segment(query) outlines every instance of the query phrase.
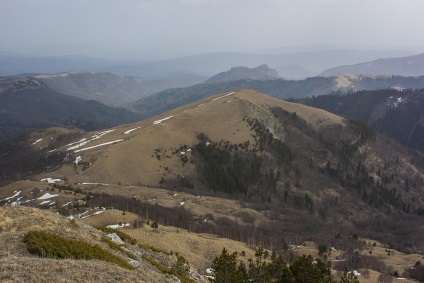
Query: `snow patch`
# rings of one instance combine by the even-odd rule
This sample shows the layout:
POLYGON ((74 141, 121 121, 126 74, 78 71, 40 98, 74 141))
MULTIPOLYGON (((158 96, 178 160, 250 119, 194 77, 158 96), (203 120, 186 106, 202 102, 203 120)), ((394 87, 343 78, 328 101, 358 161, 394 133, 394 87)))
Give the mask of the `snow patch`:
POLYGON ((77 150, 74 151, 75 153, 91 149, 103 146, 112 144, 117 143, 124 141, 124 139, 119 139, 117 140, 116 140, 108 142, 93 146, 77 150))
POLYGON ((172 118, 173 116, 173 115, 159 120, 154 121, 153 124, 158 124, 162 123, 162 122, 172 118))
POLYGON ((107 225, 107 228, 117 229, 118 228, 128 227, 131 225, 128 223, 124 223, 122 224, 117 224, 107 225))
POLYGON ((70 146, 75 144, 83 142, 87 140, 87 138, 84 138, 79 141, 68 144, 65 146, 70 146))
POLYGON ((206 271, 206 273, 211 274, 215 271, 211 268, 207 268, 206 271))
POLYGON ((46 182, 50 184, 54 184, 54 183, 62 181, 61 179, 49 178, 44 178, 39 181, 44 182, 46 182))
POLYGON ((124 132, 125 135, 127 135, 131 133, 131 132, 141 128, 142 127, 137 127, 132 129, 131 129, 124 132))
POLYGON ((236 92, 231 92, 227 94, 213 99, 211 100, 213 101, 226 97, 235 93, 236 92))
POLYGON ((44 139, 42 138, 35 141, 35 142, 30 145, 34 145, 38 143, 44 139))
POLYGON ((82 161, 82 157, 81 156, 77 156, 74 162, 73 163, 77 165, 80 164, 78 163, 82 161))
POLYGON ((80 185, 109 185, 111 184, 103 183, 77 183, 80 185))
POLYGON ((105 134, 115 131, 115 129, 110 129, 112 130, 107 130, 102 132, 98 132, 96 133, 92 136, 92 140, 98 139, 105 135, 105 134))
POLYGON ((187 202, 180 202, 180 206, 182 206, 187 202))
POLYGON ((55 194, 45 193, 45 194, 37 199, 41 200, 48 199, 59 196, 59 194, 55 194))
POLYGON ((20 195, 21 193, 21 191, 15 191, 14 193, 16 194, 12 195, 14 196, 8 197, 2 200, 3 201, 7 200, 12 199, 20 195))
POLYGON ((39 206, 50 203, 50 200, 45 200, 47 201, 44 201, 38 204, 37 206, 39 206))

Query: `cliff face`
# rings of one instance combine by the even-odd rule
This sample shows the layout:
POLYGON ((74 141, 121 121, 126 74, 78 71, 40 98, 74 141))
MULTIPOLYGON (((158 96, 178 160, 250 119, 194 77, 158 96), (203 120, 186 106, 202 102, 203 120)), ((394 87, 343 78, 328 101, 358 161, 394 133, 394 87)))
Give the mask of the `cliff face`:
POLYGON ((257 120, 267 128, 269 129, 269 130, 272 134, 274 138, 284 142, 286 134, 285 135, 285 130, 283 124, 274 117, 273 114, 264 108, 252 103, 249 103, 249 105, 252 109, 257 120))

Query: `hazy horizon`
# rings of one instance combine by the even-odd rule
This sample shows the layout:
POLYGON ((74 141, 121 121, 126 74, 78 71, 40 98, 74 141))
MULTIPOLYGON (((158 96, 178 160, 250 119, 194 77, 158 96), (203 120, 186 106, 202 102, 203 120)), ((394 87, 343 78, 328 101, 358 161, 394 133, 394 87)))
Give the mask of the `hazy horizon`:
POLYGON ((419 36, 424 27, 424 21, 418 21, 424 8, 424 2, 420 0, 375 0, 371 1, 359 0, 261 0, 128 0, 122 1, 102 0, 4 0, 0 2, 0 33, 2 37, 0 52, 40 56, 84 56, 102 58, 156 60, 199 54, 219 52, 266 53, 284 53, 331 49, 390 50, 424 51, 424 40, 419 36))

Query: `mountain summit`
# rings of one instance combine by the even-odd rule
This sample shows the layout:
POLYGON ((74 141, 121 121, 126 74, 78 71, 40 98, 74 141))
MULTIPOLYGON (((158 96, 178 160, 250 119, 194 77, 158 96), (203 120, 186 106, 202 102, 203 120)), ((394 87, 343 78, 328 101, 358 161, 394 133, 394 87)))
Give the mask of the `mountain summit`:
POLYGON ((267 64, 263 64, 255 68, 251 68, 240 66, 234 67, 227 71, 219 73, 216 75, 210 78, 206 81, 207 83, 216 82, 223 82, 236 81, 242 79, 265 80, 279 79, 280 78, 276 70, 269 68, 267 64))

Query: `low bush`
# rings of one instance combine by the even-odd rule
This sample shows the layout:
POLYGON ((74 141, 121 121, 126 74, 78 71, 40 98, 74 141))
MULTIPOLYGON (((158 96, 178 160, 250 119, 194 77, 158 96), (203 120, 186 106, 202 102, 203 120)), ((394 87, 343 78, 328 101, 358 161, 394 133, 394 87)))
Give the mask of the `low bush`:
POLYGON ((101 260, 117 264, 122 267, 129 269, 136 269, 125 260, 103 249, 97 245, 93 245, 82 241, 69 239, 64 237, 47 232, 41 231, 30 231, 24 235, 24 243, 26 244, 28 252, 29 252, 40 257, 44 257, 60 259, 80 259, 89 260, 94 259, 101 260))

